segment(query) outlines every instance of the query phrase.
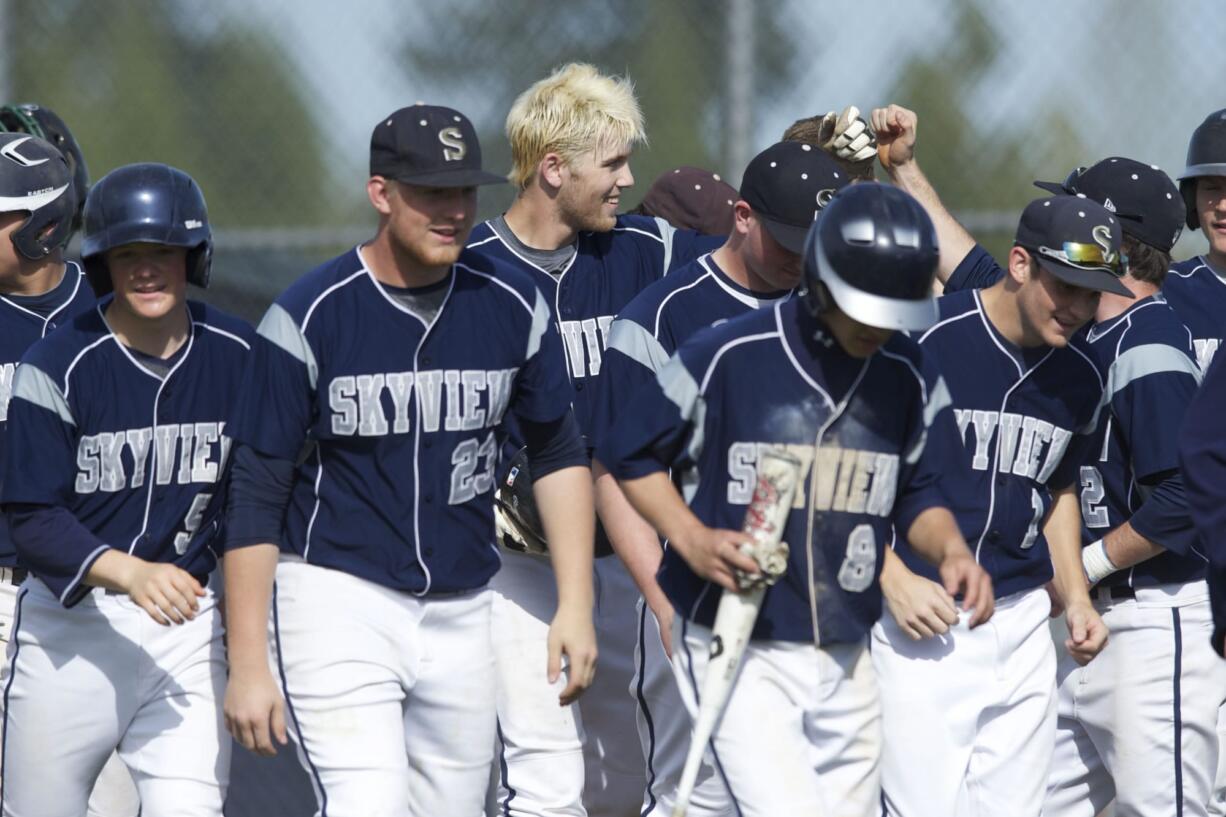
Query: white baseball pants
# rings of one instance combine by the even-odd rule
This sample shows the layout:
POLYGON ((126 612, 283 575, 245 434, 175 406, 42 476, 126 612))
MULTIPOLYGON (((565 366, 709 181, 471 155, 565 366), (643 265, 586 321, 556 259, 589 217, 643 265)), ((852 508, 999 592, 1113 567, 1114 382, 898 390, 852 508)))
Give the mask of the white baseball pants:
POLYGON ((1045 817, 1094 817, 1113 797, 1119 817, 1205 817, 1218 763, 1217 713, 1226 688, 1226 664, 1209 646, 1212 623, 1206 583, 1137 589, 1135 599, 1112 600, 1103 592, 1095 604, 1111 634, 1107 647, 1084 668, 1062 652, 1058 666, 1059 704, 1055 752, 1044 811, 1045 817))
POLYGON ((1052 757, 1056 717, 1055 654, 1048 626, 1050 599, 1043 587, 997 599, 994 617, 974 630, 967 629, 967 613, 945 635, 914 641, 901 631, 888 613, 873 628, 871 651, 881 691, 884 742, 882 781, 886 811, 892 817, 1034 817, 1040 814, 1052 757))
MULTIPOLYGON (((880 814, 880 787, 881 721, 876 682, 865 644, 842 644, 819 648, 811 644, 778 641, 754 642, 748 646, 726 708, 709 747, 710 761, 724 775, 736 812, 747 817, 777 817, 781 815, 821 815, 825 817, 875 817, 880 814)), ((674 620, 674 672, 683 700, 692 717, 697 716, 712 634, 708 628, 688 622, 679 615, 674 620)))
POLYGON ((2 803, 4 817, 81 817, 96 781, 115 749, 133 776, 144 814, 183 817, 220 817, 228 778, 231 742, 225 730, 221 708, 225 668, 221 618, 211 591, 200 600, 199 614, 189 623, 167 627, 157 624, 127 596, 95 590, 72 609, 65 609, 40 580, 29 578, 20 590, 6 665, 0 679, 4 691, 5 721, 2 803))
POLYGON ((421 598, 386 588, 349 574, 284 558, 278 563, 272 621, 277 667, 286 699, 290 729, 302 762, 315 786, 320 812, 327 817, 481 817, 484 798, 493 751, 495 718, 490 631, 490 593, 485 589, 452 596, 421 598))
POLYGON ((557 607, 556 583, 548 558, 503 551, 503 565, 490 584, 493 595, 492 627, 497 678, 497 700, 500 743, 498 813, 512 817, 635 817, 639 812, 646 780, 635 725, 635 701, 629 693, 634 671, 633 655, 636 632, 635 603, 638 592, 620 561, 613 556, 595 560, 595 621, 599 654, 595 681, 576 704, 562 709, 557 703, 565 678, 550 686, 546 678, 548 628, 557 607))

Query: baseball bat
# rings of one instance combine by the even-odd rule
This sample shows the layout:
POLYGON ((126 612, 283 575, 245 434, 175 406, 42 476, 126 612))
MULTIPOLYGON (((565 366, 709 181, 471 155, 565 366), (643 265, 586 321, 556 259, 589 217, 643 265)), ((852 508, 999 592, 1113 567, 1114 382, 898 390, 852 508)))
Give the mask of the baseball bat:
MULTIPOLYGON (((759 612, 766 589, 766 582, 758 581, 740 592, 723 591, 713 626, 707 667, 702 684, 702 695, 687 757, 679 785, 672 817, 685 817, 706 747, 727 705, 739 667, 759 612)), ((742 531, 753 537, 755 544, 751 550, 765 573, 778 577, 786 567, 786 552, 781 544, 783 532, 800 479, 801 463, 797 458, 780 450, 770 448, 759 457, 754 493, 742 527, 742 531)))

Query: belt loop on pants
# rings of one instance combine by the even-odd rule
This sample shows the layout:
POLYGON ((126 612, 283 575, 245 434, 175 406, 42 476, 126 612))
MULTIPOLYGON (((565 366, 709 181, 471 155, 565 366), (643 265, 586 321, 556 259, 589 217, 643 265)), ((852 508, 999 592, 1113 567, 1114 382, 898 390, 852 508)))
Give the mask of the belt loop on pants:
POLYGON ((1108 603, 1112 601, 1129 600, 1135 599, 1136 595, 1134 588, 1126 586, 1097 586, 1091 590, 1091 596, 1094 601, 1108 603))
POLYGON ((16 586, 20 586, 28 576, 28 570, 18 567, 0 567, 0 583, 16 586))

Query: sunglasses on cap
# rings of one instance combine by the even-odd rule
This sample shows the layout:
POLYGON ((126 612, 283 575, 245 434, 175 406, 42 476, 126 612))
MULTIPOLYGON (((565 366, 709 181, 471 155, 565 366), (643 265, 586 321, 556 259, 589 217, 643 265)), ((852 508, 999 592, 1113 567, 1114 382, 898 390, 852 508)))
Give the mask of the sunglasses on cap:
POLYGON ((1064 242, 1059 250, 1043 246, 1037 247, 1037 253, 1068 265, 1086 269, 1100 269, 1122 278, 1128 270, 1126 254, 1111 252, 1094 243, 1064 242))

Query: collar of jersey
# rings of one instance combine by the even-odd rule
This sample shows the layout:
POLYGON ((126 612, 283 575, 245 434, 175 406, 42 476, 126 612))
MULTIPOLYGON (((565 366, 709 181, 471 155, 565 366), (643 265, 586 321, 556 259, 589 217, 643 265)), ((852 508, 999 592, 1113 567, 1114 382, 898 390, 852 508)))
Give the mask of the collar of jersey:
POLYGON ((1123 324, 1136 310, 1156 304, 1165 304, 1165 299, 1160 291, 1151 296, 1136 300, 1128 306, 1126 310, 1118 315, 1106 321, 1094 324, 1087 333, 1087 340, 1092 343, 1097 342, 1123 324))
POLYGON ((760 293, 743 286, 732 280, 722 269, 715 260, 712 253, 708 253, 698 259, 699 264, 709 271, 718 285, 739 301, 753 308, 760 308, 789 300, 794 290, 777 291, 768 293, 760 293))

